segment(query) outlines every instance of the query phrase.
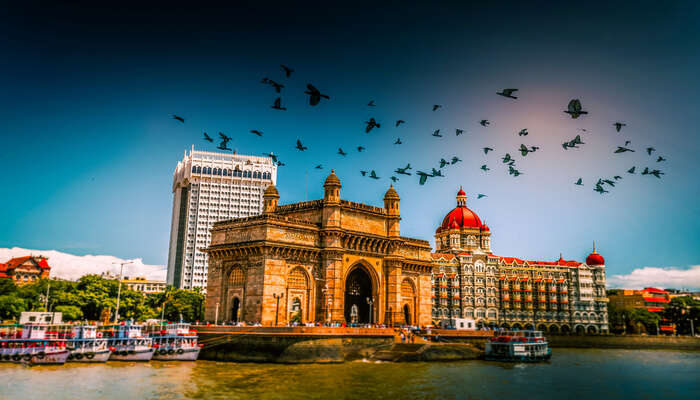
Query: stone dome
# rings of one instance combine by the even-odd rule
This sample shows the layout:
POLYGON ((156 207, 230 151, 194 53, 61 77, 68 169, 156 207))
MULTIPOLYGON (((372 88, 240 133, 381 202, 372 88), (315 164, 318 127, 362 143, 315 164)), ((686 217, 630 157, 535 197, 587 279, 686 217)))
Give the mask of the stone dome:
POLYGON ((390 200, 388 199, 395 200, 400 200, 399 196, 395 189, 393 187, 393 183, 388 190, 386 192, 384 198, 384 200, 390 200))
POLYGON ((264 197, 275 197, 273 196, 279 197, 278 191, 274 185, 270 185, 265 189, 264 193, 264 197))
POLYGON ((335 175, 334 170, 332 170, 328 177, 326 179, 324 183, 324 187, 331 186, 336 186, 340 187, 341 185, 340 181, 336 174, 335 175))

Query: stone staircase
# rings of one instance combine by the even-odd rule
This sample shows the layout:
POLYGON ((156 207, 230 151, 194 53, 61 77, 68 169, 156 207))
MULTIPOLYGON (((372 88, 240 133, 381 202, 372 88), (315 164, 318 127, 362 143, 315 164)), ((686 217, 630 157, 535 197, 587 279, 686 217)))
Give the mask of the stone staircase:
POLYGON ((389 350, 379 350, 372 355, 371 360, 396 362, 403 361, 416 361, 420 359, 421 353, 431 345, 427 343, 395 343, 389 350))

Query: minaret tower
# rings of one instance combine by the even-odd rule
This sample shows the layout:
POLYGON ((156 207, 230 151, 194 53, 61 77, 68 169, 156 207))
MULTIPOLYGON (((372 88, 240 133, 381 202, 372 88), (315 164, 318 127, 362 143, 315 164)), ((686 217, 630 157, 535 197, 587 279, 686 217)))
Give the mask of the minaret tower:
POLYGON ((387 233, 389 237, 400 237, 400 215, 399 206, 400 198, 392 184, 385 194, 384 199, 384 206, 388 215, 387 224, 387 233))

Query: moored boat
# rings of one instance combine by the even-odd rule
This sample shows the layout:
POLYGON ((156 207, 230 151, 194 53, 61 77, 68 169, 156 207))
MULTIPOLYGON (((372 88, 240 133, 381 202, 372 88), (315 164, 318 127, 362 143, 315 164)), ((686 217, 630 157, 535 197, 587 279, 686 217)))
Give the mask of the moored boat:
POLYGON ((97 327, 93 325, 76 325, 71 327, 70 337, 68 340, 68 346, 71 352, 68 358, 69 362, 86 362, 90 363, 99 362, 105 362, 111 357, 111 348, 108 344, 108 339, 102 337, 102 332, 97 332, 97 327))
POLYGON ((551 358, 551 350, 545 337, 543 336, 541 331, 499 331, 485 344, 485 359, 493 361, 537 362, 547 360, 551 358))
POLYGON ((28 324, 23 326, 16 325, 8 326, 3 326, 0 330, 0 361, 6 362, 25 363, 32 365, 65 364, 70 352, 67 348, 65 338, 59 338, 55 331, 50 330, 51 325, 33 324, 28 324))
POLYGON ((150 327, 149 335, 153 340, 155 350, 153 360, 174 361, 196 361, 198 357, 201 347, 198 343, 198 338, 195 331, 190 329, 190 324, 186 323, 173 323, 162 325, 154 325, 150 327))
POLYGON ((143 325, 124 324, 120 325, 116 325, 106 326, 102 336, 108 338, 107 342, 112 351, 109 360, 120 361, 148 361, 152 359, 154 354, 154 350, 151 338, 143 336, 143 325))

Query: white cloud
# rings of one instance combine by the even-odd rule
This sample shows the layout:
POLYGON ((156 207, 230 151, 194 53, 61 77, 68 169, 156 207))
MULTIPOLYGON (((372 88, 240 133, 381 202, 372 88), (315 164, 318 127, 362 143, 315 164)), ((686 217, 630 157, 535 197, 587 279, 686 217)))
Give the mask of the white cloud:
POLYGON ((118 276, 120 267, 117 263, 131 261, 134 263, 124 266, 124 276, 133 277, 142 276, 152 280, 165 280, 167 270, 165 266, 159 265, 144 265, 141 258, 126 260, 106 255, 92 255, 78 256, 53 250, 36 250, 14 247, 10 248, 0 248, 0 262, 7 262, 10 258, 32 255, 41 255, 48 258, 48 262, 51 267, 50 277, 72 280, 76 280, 86 274, 100 274, 105 271, 118 276))
POLYGON ((610 287, 631 289, 641 289, 646 287, 667 288, 694 290, 700 290, 700 265, 692 266, 687 269, 682 269, 671 267, 664 268, 652 267, 646 267, 635 269, 631 273, 624 275, 614 275, 608 278, 608 283, 610 287))

